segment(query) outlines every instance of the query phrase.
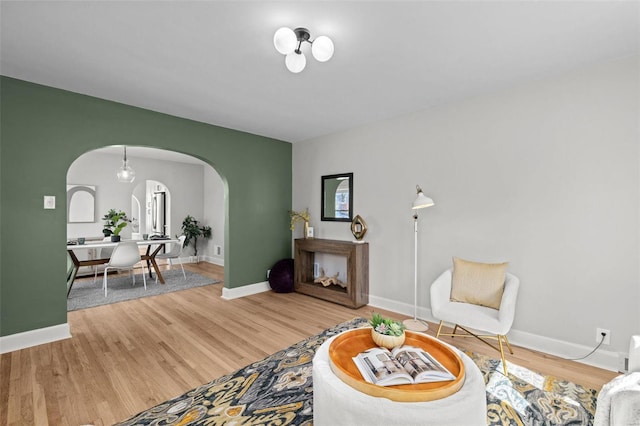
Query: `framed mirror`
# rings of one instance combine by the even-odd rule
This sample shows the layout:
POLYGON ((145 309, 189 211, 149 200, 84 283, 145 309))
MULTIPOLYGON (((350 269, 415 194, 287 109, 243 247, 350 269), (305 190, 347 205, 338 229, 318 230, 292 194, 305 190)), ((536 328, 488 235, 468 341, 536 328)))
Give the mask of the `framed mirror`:
POLYGON ((321 221, 351 222, 353 218, 353 173, 343 173, 331 175, 322 176, 321 180, 322 184, 321 195, 321 221))

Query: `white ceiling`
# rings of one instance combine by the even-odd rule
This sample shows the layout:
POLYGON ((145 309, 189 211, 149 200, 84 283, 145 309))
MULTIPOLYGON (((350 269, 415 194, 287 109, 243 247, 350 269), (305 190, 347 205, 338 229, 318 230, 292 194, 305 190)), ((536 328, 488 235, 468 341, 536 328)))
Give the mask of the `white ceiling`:
POLYGON ((292 142, 301 141, 501 89, 596 63, 640 53, 640 2, 636 1, 385 1, 299 1, 293 2, 251 1, 1 1, 0 73, 9 76, 178 116, 292 142), (307 69, 296 75, 285 70, 284 57, 276 52, 271 41, 274 33, 281 26, 309 28, 312 36, 329 35, 335 43, 335 55, 329 62, 319 63, 309 57, 307 69))

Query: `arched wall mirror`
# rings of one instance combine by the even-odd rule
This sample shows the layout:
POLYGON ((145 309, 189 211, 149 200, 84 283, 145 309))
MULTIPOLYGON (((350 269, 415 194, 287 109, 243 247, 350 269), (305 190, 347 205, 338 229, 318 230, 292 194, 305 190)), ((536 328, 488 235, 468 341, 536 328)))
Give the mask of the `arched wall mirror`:
POLYGON ((352 222, 353 216, 353 173, 343 173, 331 175, 322 176, 321 180, 322 184, 321 217, 322 221, 352 222))

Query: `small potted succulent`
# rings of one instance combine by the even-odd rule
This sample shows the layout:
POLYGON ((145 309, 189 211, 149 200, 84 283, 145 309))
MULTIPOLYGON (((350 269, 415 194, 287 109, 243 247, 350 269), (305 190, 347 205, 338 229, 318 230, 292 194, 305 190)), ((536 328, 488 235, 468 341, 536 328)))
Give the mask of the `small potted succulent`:
POLYGON ((383 347, 390 349, 403 345, 405 338, 405 326, 400 322, 387 318, 383 318, 380 314, 373 312, 372 318, 369 322, 372 327, 372 338, 377 345, 383 347))
POLYGON ((120 233, 130 220, 127 217, 125 212, 121 211, 117 211, 114 209, 110 209, 103 217, 104 223, 103 234, 106 238, 110 236, 112 242, 120 242, 120 233))

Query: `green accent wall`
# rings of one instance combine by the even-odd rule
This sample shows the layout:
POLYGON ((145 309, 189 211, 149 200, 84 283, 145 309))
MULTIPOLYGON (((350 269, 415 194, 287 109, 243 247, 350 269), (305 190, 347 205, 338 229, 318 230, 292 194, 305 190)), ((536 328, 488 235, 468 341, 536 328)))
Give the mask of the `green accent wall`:
POLYGON ((291 237, 288 212, 292 203, 292 146, 286 142, 206 124, 6 77, 0 78, 0 336, 66 323, 66 173, 72 162, 85 152, 111 145, 129 145, 155 147, 185 153, 201 159, 215 168, 225 182, 225 287, 233 288, 264 281, 266 271, 279 259, 291 257, 291 237), (44 210, 43 195, 56 195, 56 210, 44 210))

